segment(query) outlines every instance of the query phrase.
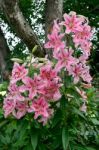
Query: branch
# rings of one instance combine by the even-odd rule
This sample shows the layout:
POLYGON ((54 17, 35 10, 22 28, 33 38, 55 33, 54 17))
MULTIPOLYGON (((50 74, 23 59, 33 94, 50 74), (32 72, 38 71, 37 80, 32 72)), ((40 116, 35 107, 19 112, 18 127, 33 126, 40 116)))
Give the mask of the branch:
POLYGON ((23 41, 26 45, 30 51, 32 50, 35 45, 38 45, 38 49, 37 50, 34 54, 36 56, 43 57, 44 55, 44 50, 38 38, 35 33, 34 33, 32 29, 25 19, 19 7, 19 5, 18 0, 0 0, 1 7, 3 10, 4 14, 5 14, 8 21, 11 26, 12 26, 16 33, 19 38, 23 40, 23 41))

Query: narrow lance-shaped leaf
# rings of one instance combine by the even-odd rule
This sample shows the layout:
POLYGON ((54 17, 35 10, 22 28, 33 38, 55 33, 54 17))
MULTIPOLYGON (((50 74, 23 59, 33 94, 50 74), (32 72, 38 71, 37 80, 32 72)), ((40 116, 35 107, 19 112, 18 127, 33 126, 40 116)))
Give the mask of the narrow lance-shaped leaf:
POLYGON ((36 132, 32 132, 31 135, 31 142, 33 149, 33 150, 37 150, 36 149, 38 142, 38 133, 36 132))
POLYGON ((67 150, 69 143, 69 135, 68 130, 64 127, 62 130, 62 140, 63 150, 67 150))

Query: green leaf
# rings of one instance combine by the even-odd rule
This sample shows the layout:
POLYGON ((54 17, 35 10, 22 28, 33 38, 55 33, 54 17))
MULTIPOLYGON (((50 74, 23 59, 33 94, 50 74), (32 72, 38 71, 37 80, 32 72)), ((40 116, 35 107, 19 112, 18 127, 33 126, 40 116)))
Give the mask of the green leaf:
POLYGON ((60 106, 62 110, 66 110, 66 108, 68 105, 68 100, 64 97, 66 96, 62 96, 62 97, 60 101, 60 106))
POLYGON ((7 144, 6 137, 4 136, 0 133, 0 143, 3 143, 5 146, 7 144))
MULTIPOLYGON (((17 125, 17 129, 16 132, 14 134, 13 138, 15 138, 16 140, 16 142, 13 145, 14 145, 14 147, 19 147, 19 146, 22 146, 26 144, 26 142, 25 142, 28 136, 30 136, 28 135, 28 131, 27 128, 28 128, 28 123, 26 122, 26 120, 21 120, 21 122, 19 120, 17 125)), ((16 126, 16 125, 15 126, 16 126)), ((16 127, 15 127, 16 128, 16 127)))
POLYGON ((3 126, 9 121, 5 120, 1 122, 0 123, 0 128, 2 128, 2 126, 3 126))
POLYGON ((74 108, 74 113, 79 115, 81 117, 86 120, 86 118, 83 114, 79 109, 74 108))
POLYGON ((29 144, 25 146, 24 150, 33 150, 31 143, 27 143, 29 144))
POLYGON ((8 86, 8 82, 4 82, 0 84, 0 92, 4 91, 5 92, 6 91, 8 86))
POLYGON ((91 119, 94 125, 99 125, 99 120, 98 120, 94 118, 91 119))
POLYGON ((31 142, 33 149, 33 150, 37 150, 36 149, 38 142, 38 132, 36 132, 37 130, 36 131, 31 133, 31 142))
POLYGON ((89 147, 87 147, 87 150, 96 150, 96 149, 89 147))
POLYGON ((75 150, 87 150, 87 148, 82 146, 75 146, 75 150))
POLYGON ((12 120, 11 123, 10 121, 8 125, 7 123, 6 134, 10 134, 15 130, 17 129, 17 124, 16 120, 12 120))
POLYGON ((52 128, 56 126, 58 124, 59 124, 62 118, 62 115, 60 110, 58 110, 55 114, 53 119, 52 122, 52 128))
POLYGON ((18 58, 12 58, 11 61, 19 63, 23 63, 23 60, 18 58))
POLYGON ((32 50, 33 55, 34 54, 38 47, 36 44, 32 50))
POLYGON ((63 149, 66 150, 67 150, 69 143, 69 137, 68 130, 65 128, 63 128, 62 133, 62 139, 63 149))
POLYGON ((44 144, 40 143, 39 148, 39 150, 46 150, 46 148, 44 144))

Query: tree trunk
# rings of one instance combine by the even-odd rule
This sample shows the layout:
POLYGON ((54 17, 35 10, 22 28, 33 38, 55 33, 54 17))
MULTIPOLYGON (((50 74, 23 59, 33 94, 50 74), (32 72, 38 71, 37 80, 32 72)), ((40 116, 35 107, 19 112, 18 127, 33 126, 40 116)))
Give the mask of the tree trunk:
MULTIPOLYGON (((57 19, 61 20, 62 16, 63 8, 63 0, 46 0, 46 4, 45 8, 46 6, 45 11, 45 37, 47 42, 47 36, 49 32, 50 34, 53 25, 53 21, 56 19, 57 19)), ((46 53, 50 56, 48 57, 52 57, 49 55, 51 55, 51 51, 50 50, 48 51, 47 49, 46 53)))
POLYGON ((3 74, 4 75, 6 71, 6 69, 5 71, 6 67, 7 63, 6 65, 6 60, 5 60, 7 57, 10 51, 8 47, 5 39, 2 31, 0 27, 0 70, 1 74, 3 74))
POLYGON ((51 30, 53 23, 54 20, 57 19, 61 20, 62 16, 63 8, 63 0, 46 0, 46 3, 45 16, 46 14, 45 19, 45 33, 46 37, 47 35, 51 30))
POLYGON ((36 35, 33 31, 32 29, 25 19, 19 7, 19 3, 17 2, 20 0, 0 0, 0 4, 3 11, 6 16, 7 19, 10 25, 15 31, 18 37, 23 40, 23 41, 29 49, 31 51, 35 45, 38 45, 38 47, 35 53, 34 54, 34 55, 43 57, 44 55, 44 50, 39 40, 36 35))

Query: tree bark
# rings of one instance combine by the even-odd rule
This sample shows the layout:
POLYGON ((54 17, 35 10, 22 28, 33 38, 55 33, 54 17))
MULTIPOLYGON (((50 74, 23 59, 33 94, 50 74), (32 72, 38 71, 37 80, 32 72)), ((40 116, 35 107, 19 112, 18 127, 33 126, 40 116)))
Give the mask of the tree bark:
POLYGON ((0 27, 0 68, 1 74, 5 74, 6 63, 6 59, 10 51, 7 45, 7 43, 5 39, 2 31, 0 27))
MULTIPOLYGON (((46 4, 45 8, 46 6, 45 11, 45 37, 47 42, 47 36, 49 32, 50 34, 53 25, 53 21, 56 19, 62 20, 60 19, 62 19, 63 5, 63 0, 46 0, 46 4)), ((50 55, 51 55, 51 51, 49 50, 48 52, 48 49, 46 53, 50 55)))
POLYGON ((45 19, 45 33, 46 37, 47 35, 51 30, 53 23, 54 20, 57 19, 61 20, 62 16, 63 8, 63 0, 46 0, 46 3, 45 16, 46 14, 45 19))
POLYGON ((6 16, 7 19, 10 25, 15 31, 18 37, 23 40, 23 41, 29 49, 31 51, 35 45, 38 45, 38 47, 36 51, 35 50, 34 55, 41 57, 45 56, 44 55, 44 50, 38 38, 35 33, 34 33, 32 29, 25 19, 19 7, 19 0, 0 0, 0 4, 3 11, 6 16))

